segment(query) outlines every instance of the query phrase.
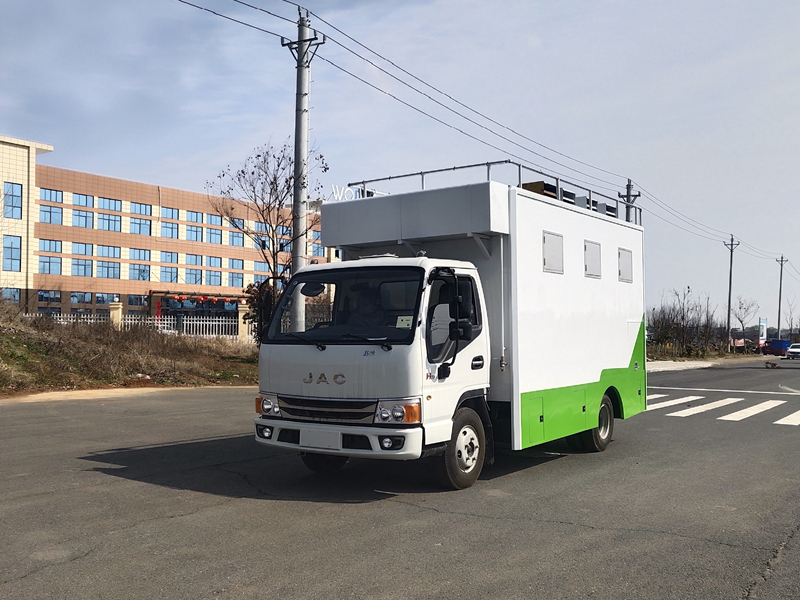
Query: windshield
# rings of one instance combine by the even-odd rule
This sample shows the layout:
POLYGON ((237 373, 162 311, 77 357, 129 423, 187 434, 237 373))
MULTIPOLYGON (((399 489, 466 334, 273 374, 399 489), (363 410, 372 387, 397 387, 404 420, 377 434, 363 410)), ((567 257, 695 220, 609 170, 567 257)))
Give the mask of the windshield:
POLYGON ((292 278, 272 317, 265 343, 365 344, 412 343, 417 320, 424 274, 423 269, 411 267, 358 267, 346 269, 328 269, 301 273, 292 278))

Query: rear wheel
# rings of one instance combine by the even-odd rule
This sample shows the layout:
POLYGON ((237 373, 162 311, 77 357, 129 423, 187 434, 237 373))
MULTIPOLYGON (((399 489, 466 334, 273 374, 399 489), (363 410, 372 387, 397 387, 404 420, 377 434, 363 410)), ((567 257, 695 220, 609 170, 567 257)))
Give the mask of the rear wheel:
POLYGON ((469 408, 461 408, 454 414, 452 436, 444 453, 437 458, 437 474, 442 484, 449 489, 464 489, 473 485, 477 480, 483 468, 485 453, 485 434, 482 421, 475 411, 469 408))
POLYGON ((605 450, 611 440, 613 434, 614 418, 613 404, 608 396, 604 395, 601 402, 598 417, 598 426, 579 435, 581 436, 584 448, 589 451, 598 452, 605 450))
POLYGON ((308 453, 301 453, 301 458, 306 467, 312 471, 319 474, 330 474, 336 472, 342 468, 348 460, 348 456, 338 456, 308 453))

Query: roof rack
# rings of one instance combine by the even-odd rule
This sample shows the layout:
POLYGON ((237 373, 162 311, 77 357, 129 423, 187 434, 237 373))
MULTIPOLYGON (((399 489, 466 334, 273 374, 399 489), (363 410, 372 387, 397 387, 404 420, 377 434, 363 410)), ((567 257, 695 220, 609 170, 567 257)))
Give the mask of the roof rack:
POLYGON ((491 181, 492 168, 501 165, 517 166, 517 187, 557 199, 567 203, 613 217, 625 218, 636 225, 642 225, 642 208, 626 202, 623 198, 614 198, 602 193, 596 192, 585 186, 550 174, 541 170, 509 160, 501 160, 418 172, 366 180, 348 183, 347 187, 356 187, 362 190, 364 197, 370 196, 369 191, 375 193, 374 189, 368 190, 367 185, 395 180, 420 177, 421 190, 426 190, 426 176, 469 169, 486 168, 486 181, 491 181), (524 172, 534 173, 549 179, 552 183, 544 181, 524 182, 523 177, 524 172), (578 195, 574 190, 579 190, 586 195, 578 195), (573 188, 568 191, 564 186, 573 188))

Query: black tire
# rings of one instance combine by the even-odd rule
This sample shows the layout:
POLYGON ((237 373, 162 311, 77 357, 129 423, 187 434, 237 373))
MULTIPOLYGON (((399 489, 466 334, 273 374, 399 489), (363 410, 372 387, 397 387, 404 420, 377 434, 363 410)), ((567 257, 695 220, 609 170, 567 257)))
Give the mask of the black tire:
POLYGON ((339 456, 310 453, 301 453, 301 458, 306 467, 317 474, 325 475, 334 473, 338 471, 345 465, 348 460, 348 456, 339 456))
POLYGON ((604 395, 601 402, 598 417, 598 426, 581 434, 583 443, 585 450, 592 452, 600 452, 605 450, 612 438, 614 422, 614 414, 613 405, 610 398, 606 395, 604 395))
POLYGON ((461 408, 454 414, 452 435, 444 453, 437 458, 437 474, 443 486, 447 488, 456 490, 468 488, 476 482, 483 468, 486 448, 485 434, 483 424, 476 412, 469 408, 461 408))

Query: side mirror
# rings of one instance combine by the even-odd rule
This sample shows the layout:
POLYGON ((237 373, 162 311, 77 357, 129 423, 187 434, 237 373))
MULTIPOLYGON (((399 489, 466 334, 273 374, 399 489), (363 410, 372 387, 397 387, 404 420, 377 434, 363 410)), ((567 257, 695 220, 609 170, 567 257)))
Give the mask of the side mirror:
POLYGON ((453 341, 459 340, 462 341, 472 341, 473 337, 473 331, 471 322, 467 319, 462 319, 457 322, 452 320, 449 325, 449 339, 453 341))
POLYGON ((450 319, 455 319, 459 317, 464 318, 468 318, 472 311, 472 287, 470 281, 458 281, 458 293, 454 294, 449 306, 450 319))
POLYGON ((451 367, 449 363, 443 363, 438 367, 437 374, 437 380, 442 381, 446 379, 450 376, 451 372, 451 367))

